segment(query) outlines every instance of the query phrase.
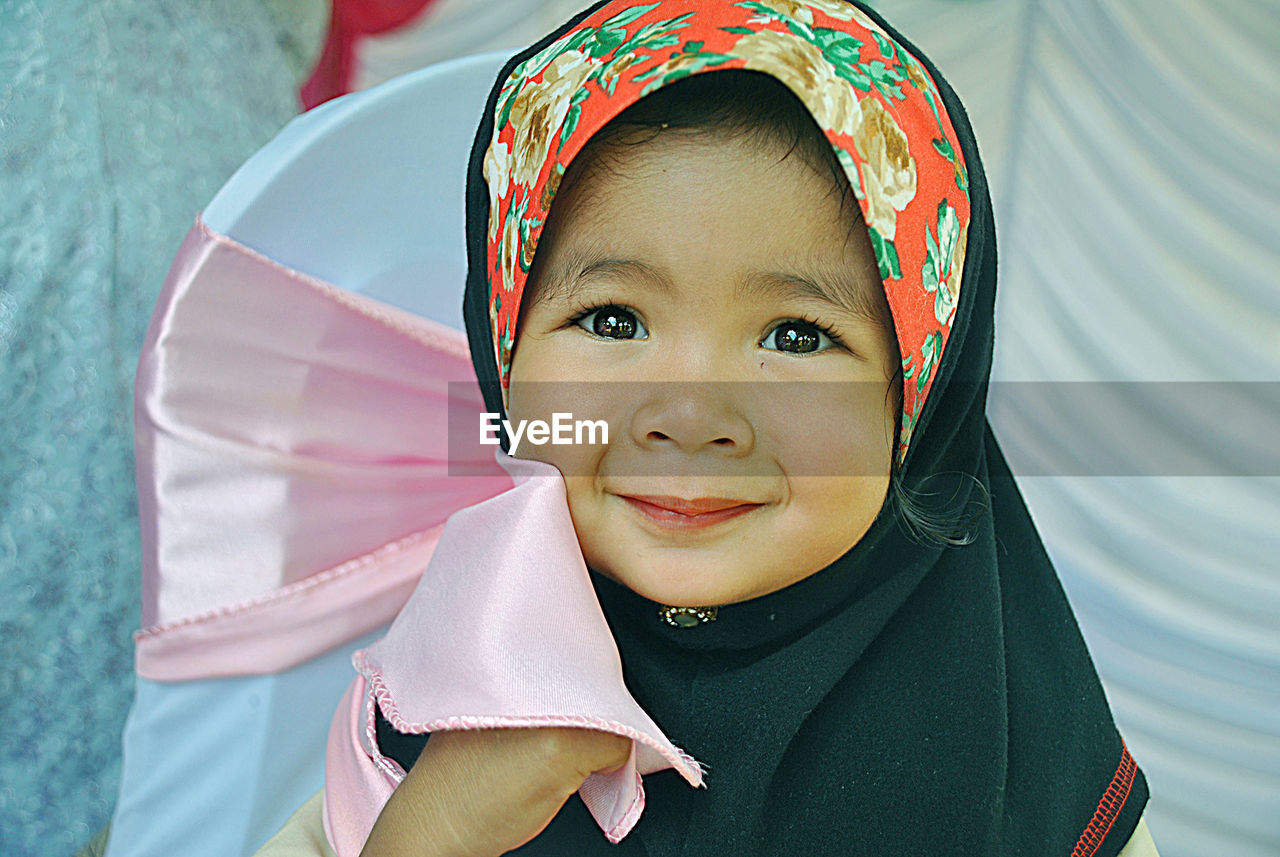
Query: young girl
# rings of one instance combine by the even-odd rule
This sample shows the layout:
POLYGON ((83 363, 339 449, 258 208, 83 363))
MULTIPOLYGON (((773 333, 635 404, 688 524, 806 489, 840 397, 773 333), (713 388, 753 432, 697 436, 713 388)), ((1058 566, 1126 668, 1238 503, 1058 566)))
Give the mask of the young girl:
MULTIPOLYGON (((599 4, 509 63, 491 96, 473 150, 468 202, 470 271, 464 305, 474 361, 489 408, 514 424, 564 413, 609 424, 609 443, 520 445, 514 468, 517 489, 455 516, 415 595, 384 641, 356 659, 362 673, 334 723, 325 799, 327 837, 339 855, 1059 854, 1154 854, 1140 821, 1147 785, 1120 738, 1067 602, 985 418, 996 270, 991 205, 973 137, 955 94, 916 50, 871 13, 843 0, 613 0, 599 4)), ((284 854, 289 828, 262 853, 284 854)))

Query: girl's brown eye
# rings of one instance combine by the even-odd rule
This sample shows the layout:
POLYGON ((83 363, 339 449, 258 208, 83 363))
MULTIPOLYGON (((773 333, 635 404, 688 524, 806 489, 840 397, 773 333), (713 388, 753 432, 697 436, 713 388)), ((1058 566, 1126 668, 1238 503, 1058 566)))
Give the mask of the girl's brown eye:
POLYGON ((780 324, 769 333, 761 344, 772 349, 793 354, 808 354, 829 348, 832 344, 829 337, 814 325, 804 322, 791 321, 780 324))
POLYGON ((590 312, 578 319, 578 325, 601 338, 621 340, 642 339, 647 338, 647 333, 634 313, 625 308, 617 306, 605 306, 590 312))

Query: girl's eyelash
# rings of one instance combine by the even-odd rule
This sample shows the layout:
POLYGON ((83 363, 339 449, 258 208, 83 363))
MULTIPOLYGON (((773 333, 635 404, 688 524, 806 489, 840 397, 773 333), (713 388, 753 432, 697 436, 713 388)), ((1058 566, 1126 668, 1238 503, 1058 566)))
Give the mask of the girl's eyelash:
POLYGON ((567 326, 577 324, 593 313, 599 310, 607 307, 616 306, 622 308, 627 308, 615 302, 609 301, 587 303, 585 302, 575 302, 574 306, 566 322, 567 326))
POLYGON ((593 313, 606 308, 615 308, 626 311, 639 319, 641 314, 624 302, 605 300, 604 301, 582 302, 576 302, 566 322, 566 326, 576 325, 593 313))
MULTIPOLYGON (((847 348, 844 338, 836 328, 811 316, 803 315, 780 319, 768 330, 771 334, 779 325, 787 323, 801 323, 809 325, 826 335, 834 345, 843 348, 847 348)), ((576 302, 566 322, 566 326, 576 325, 593 313, 605 308, 614 307, 626 310, 638 316, 635 310, 620 302, 607 300, 588 302, 576 302)))
POLYGON ((648 338, 647 328, 639 311, 627 304, 615 301, 605 301, 588 303, 575 301, 575 308, 562 327, 562 329, 569 329, 575 326, 598 338, 627 340, 648 338), (636 328, 633 332, 644 335, 615 337, 606 335, 602 336, 589 328, 584 322, 594 314, 607 310, 618 312, 631 317, 636 328))
POLYGON ((772 333, 778 326, 788 323, 801 323, 809 325, 826 335, 833 344, 842 348, 847 348, 843 337, 833 326, 808 316, 797 316, 783 319, 772 326, 768 332, 772 333))

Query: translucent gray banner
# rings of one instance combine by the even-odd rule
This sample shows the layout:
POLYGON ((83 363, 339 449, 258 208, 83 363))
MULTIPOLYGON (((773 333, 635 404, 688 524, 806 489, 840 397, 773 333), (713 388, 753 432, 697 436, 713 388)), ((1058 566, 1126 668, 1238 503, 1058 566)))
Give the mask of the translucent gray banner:
MULTIPOLYGON (((486 416, 474 384, 451 384, 449 423, 450 475, 474 474, 476 462, 490 461, 502 435, 517 457, 547 460, 568 476, 591 476, 604 471, 618 476, 865 476, 882 474, 887 466, 896 404, 883 384, 819 382, 662 382, 632 383, 590 382, 527 382, 509 391, 512 417, 486 416)), ((1014 473, 1020 476, 1280 476, 1280 382, 1002 382, 988 385, 988 414, 1014 473)))

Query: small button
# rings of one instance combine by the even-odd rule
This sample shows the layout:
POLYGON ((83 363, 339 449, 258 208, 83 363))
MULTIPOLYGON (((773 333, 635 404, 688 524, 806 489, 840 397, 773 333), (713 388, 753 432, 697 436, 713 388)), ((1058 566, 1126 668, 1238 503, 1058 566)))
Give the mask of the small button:
POLYGON ((694 627, 702 622, 695 614, 682 612, 674 615, 674 621, 681 627, 694 627))

